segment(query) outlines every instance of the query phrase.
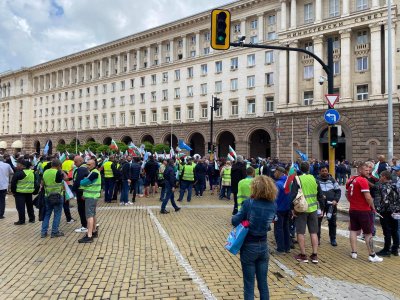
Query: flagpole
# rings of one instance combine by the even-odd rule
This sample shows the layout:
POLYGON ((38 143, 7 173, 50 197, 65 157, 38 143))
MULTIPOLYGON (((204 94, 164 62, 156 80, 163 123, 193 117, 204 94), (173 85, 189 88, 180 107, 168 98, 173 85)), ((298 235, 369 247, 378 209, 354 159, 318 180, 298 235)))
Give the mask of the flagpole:
POLYGON ((277 156, 278 160, 280 157, 280 146, 279 148, 280 140, 280 122, 278 117, 277 122, 277 156))
POLYGON ((306 137, 306 154, 308 158, 309 155, 307 154, 309 154, 308 150, 309 152, 309 119, 307 115, 307 125, 306 132, 307 130, 306 137))
POLYGON ((75 154, 77 154, 77 150, 78 140, 78 130, 76 130, 76 139, 75 143, 76 145, 75 150, 75 154))
POLYGON ((172 139, 173 131, 173 120, 171 120, 171 130, 170 145, 172 149, 173 147, 173 143, 172 145, 173 137, 172 139))
POLYGON ((293 159, 294 157, 294 148, 293 144, 294 140, 294 127, 293 129, 294 125, 293 118, 292 116, 292 126, 291 130, 292 128, 291 137, 291 160, 293 165, 294 161, 293 159))

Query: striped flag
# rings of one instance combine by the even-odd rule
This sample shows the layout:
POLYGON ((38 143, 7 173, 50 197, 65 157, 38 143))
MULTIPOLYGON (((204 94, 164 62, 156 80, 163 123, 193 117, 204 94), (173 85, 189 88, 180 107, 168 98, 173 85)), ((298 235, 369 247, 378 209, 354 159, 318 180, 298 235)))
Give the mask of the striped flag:
POLYGON ((381 178, 380 177, 379 173, 378 175, 379 162, 377 163, 376 163, 373 170, 372 171, 372 176, 376 178, 377 179, 381 178))
POLYGON ((229 152, 228 156, 229 155, 234 159, 232 160, 236 160, 237 156, 235 151, 229 144, 229 152))
POLYGON ((110 146, 109 146, 111 150, 118 151, 118 146, 114 140, 112 139, 110 146))
POLYGON ((233 161, 235 160, 230 153, 228 153, 227 158, 228 160, 233 161))
POLYGON ((62 164, 66 159, 66 155, 64 152, 59 158, 59 159, 61 162, 62 164))
POLYGON ((64 185, 65 193, 65 197, 67 201, 68 201, 75 198, 75 197, 73 193, 68 185, 65 181, 63 181, 64 185))
POLYGON ((284 185, 284 189, 286 194, 288 194, 290 192, 292 183, 294 181, 295 177, 297 174, 296 170, 293 164, 292 164, 288 174, 287 179, 284 185))

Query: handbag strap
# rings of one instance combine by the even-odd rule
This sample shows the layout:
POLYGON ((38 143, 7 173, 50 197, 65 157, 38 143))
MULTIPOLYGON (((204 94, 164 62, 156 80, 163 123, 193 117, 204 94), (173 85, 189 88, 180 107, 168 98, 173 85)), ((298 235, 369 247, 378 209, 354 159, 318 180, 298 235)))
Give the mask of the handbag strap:
POLYGON ((300 179, 299 181, 299 176, 295 176, 296 180, 297 183, 300 189, 302 188, 301 183, 300 179))

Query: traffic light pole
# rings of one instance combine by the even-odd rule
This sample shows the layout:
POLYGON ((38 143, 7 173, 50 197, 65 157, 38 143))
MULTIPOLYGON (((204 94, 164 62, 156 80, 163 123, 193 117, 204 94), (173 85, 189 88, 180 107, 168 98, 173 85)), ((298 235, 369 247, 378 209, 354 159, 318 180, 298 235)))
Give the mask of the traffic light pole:
POLYGON ((212 105, 210 107, 211 112, 210 119, 210 148, 210 160, 212 160, 214 155, 213 151, 214 147, 213 142, 213 119, 214 105, 213 107, 214 100, 214 96, 212 96, 212 105))
MULTIPOLYGON (((321 65, 327 76, 328 86, 328 94, 333 94, 334 87, 333 64, 333 39, 328 37, 328 64, 325 64, 323 60, 312 52, 305 49, 299 48, 295 48, 284 46, 263 45, 253 44, 247 44, 243 42, 232 42, 228 44, 233 47, 257 48, 273 50, 293 51, 297 52, 301 52, 306 54, 312 57, 321 65)), ((330 124, 328 127, 328 132, 329 166, 329 171, 332 176, 335 177, 335 150, 330 144, 330 124)))
MULTIPOLYGON (((328 82, 328 94, 333 94, 334 86, 333 65, 333 40, 332 38, 328 38, 327 53, 328 62, 328 66, 330 66, 330 70, 332 70, 327 74, 328 82)), ((333 176, 331 177, 335 178, 335 149, 331 144, 331 125, 329 125, 328 128, 328 146, 329 168, 329 173, 333 176)), ((328 109, 330 108, 328 104, 328 109)))

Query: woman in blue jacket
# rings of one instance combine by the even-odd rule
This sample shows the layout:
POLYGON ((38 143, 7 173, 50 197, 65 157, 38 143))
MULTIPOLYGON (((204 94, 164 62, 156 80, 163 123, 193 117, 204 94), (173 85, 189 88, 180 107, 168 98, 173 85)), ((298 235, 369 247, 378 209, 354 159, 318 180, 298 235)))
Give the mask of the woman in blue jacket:
POLYGON ((251 184, 252 199, 249 199, 243 202, 241 210, 237 214, 232 217, 232 225, 237 227, 243 220, 248 220, 250 224, 248 233, 240 251, 240 258, 243 272, 244 292, 244 300, 254 299, 254 288, 255 278, 256 276, 261 300, 269 299, 269 293, 267 281, 268 264, 269 256, 267 241, 267 232, 274 217, 275 213, 275 207, 274 200, 276 199, 277 189, 273 180, 265 175, 261 175, 254 178, 251 184))

